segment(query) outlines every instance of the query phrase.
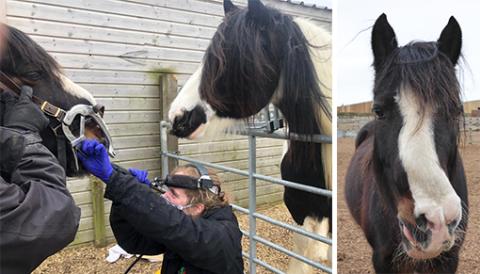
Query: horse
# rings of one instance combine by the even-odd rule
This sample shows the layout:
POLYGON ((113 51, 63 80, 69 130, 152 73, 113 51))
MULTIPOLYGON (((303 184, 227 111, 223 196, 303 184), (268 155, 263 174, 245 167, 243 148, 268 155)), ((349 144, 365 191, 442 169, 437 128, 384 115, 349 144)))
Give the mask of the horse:
POLYGON ((355 144, 355 151, 347 172, 345 191, 346 199, 350 212, 363 231, 366 238, 373 250, 372 262, 376 273, 454 273, 458 265, 460 249, 464 239, 467 226, 468 212, 467 186, 461 157, 458 150, 460 138, 460 126, 463 116, 460 88, 455 69, 461 53, 462 37, 460 25, 452 15, 436 42, 412 42, 402 47, 398 46, 395 33, 388 21, 386 15, 382 14, 373 25, 371 42, 374 58, 373 66, 375 71, 373 110, 376 117, 359 131, 355 144))
MULTIPOLYGON (((225 16, 213 37, 201 65, 187 81, 171 104, 168 116, 172 126, 171 132, 178 137, 194 139, 207 137, 230 130, 239 124, 244 125, 248 119, 270 103, 274 104, 282 113, 288 125, 289 134, 293 133, 311 136, 315 134, 331 135, 331 38, 328 32, 307 20, 286 15, 275 9, 265 6, 258 0, 250 0, 246 9, 237 8, 231 1, 225 0, 223 4, 225 16)), ((331 144, 319 144, 311 142, 290 141, 281 163, 281 175, 283 179, 314 187, 331 189, 331 144)), ((325 236, 331 233, 332 202, 330 198, 309 193, 291 188, 285 186, 284 201, 295 222, 309 231, 325 236)), ((295 234, 294 239, 296 252, 317 260, 328 258, 328 245, 295 234)), ((292 260, 289 267, 289 273, 307 273, 312 270, 303 264, 299 265, 296 260, 292 260)))
MULTIPOLYGON (((58 107, 64 110, 69 110, 73 107, 80 104, 94 106, 102 116, 105 108, 97 103, 95 99, 89 92, 73 82, 65 76, 59 64, 41 47, 23 32, 11 26, 0 23, 1 44, 0 49, 0 72, 16 86, 28 85, 32 87, 34 96, 40 100, 48 102, 49 106, 58 107)), ((87 174, 76 160, 75 152, 65 136, 59 121, 49 115, 50 125, 40 133, 43 145, 48 148, 64 167, 67 176, 73 177, 87 174)), ((102 140, 102 135, 94 123, 86 124, 85 135, 102 140)), ((80 121, 76 119, 72 125, 73 131, 78 133, 80 121)), ((1 104, 4 106, 13 103, 13 94, 1 104)), ((0 109, 0 126, 3 126, 3 115, 4 109, 0 109)), ((10 92, 7 86, 2 89, 0 85, 0 92, 10 92)))

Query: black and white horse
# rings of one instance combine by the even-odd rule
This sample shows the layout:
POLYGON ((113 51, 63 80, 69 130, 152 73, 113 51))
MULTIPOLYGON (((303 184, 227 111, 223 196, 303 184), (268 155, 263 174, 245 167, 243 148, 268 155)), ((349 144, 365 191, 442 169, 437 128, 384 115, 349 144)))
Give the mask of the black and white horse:
MULTIPOLYGON (((244 122, 271 102, 279 108, 287 122, 290 133, 309 135, 318 134, 331 135, 331 38, 328 32, 306 20, 289 16, 265 6, 259 0, 250 0, 246 9, 237 8, 231 1, 224 1, 225 18, 218 28, 206 52, 202 65, 185 84, 171 105, 168 117, 173 124, 172 132, 179 137, 197 138, 223 132, 233 125, 244 122)), ((331 189, 331 144, 291 141, 281 163, 281 173, 283 179, 317 187, 331 189)), ((310 231, 326 236, 331 232, 332 203, 330 198, 312 194, 286 187, 284 194, 284 200, 295 222, 310 231)), ((317 260, 326 259, 328 252, 328 245, 296 235, 295 239, 297 252, 317 260)), ((308 267, 295 261, 289 268, 289 273, 308 273, 308 267)))
MULTIPOLYGON (((74 83, 64 75, 58 63, 42 48, 23 32, 11 26, 0 23, 1 33, 3 33, 0 50, 0 70, 13 80, 19 84, 30 85, 33 89, 33 95, 52 104, 65 110, 68 110, 78 104, 82 104, 96 106, 103 112, 103 107, 97 105, 93 96, 86 90, 74 83)), ((66 148, 66 168, 67 176, 76 176, 85 174, 82 169, 77 169, 73 152, 68 141, 64 138, 59 138, 55 135, 62 134, 61 129, 55 134, 52 128, 58 126, 58 122, 51 118, 51 126, 40 133, 42 137, 44 145, 55 155, 59 155, 59 148, 66 148), (56 142, 60 140, 66 143, 60 145, 56 142)), ((3 113, 0 118, 3 119, 3 113)), ((4 125, 2 120, 0 124, 4 125)))
POLYGON ((468 216, 467 187, 461 157, 458 150, 461 118, 463 113, 459 83, 456 77, 455 67, 460 55, 462 42, 460 26, 452 16, 437 42, 414 42, 399 48, 394 31, 383 14, 376 20, 372 33, 372 46, 374 57, 375 78, 373 110, 377 118, 360 130, 356 142, 356 150, 349 167, 346 179, 346 199, 351 213, 362 229, 373 250, 373 265, 377 273, 454 273, 457 268, 460 248, 464 239, 468 216))

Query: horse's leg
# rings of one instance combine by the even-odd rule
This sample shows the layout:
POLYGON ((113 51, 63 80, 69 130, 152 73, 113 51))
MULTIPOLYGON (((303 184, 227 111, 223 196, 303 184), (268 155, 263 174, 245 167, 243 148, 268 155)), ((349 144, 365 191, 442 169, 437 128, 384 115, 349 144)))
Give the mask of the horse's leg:
POLYGON ((379 248, 373 251, 372 261, 376 273, 399 273, 398 269, 394 267, 393 261, 394 257, 392 253, 385 253, 385 251, 380 248, 379 248))
MULTIPOLYGON (((297 233, 294 233, 293 238, 294 245, 293 252, 313 260, 316 261, 327 261, 331 256, 331 250, 329 245, 307 237, 297 233)), ((312 217, 306 217, 302 228, 308 231, 325 237, 329 237, 329 228, 330 230, 329 218, 323 218, 319 221, 312 217)), ((287 274, 303 274, 314 273, 314 268, 296 259, 290 259, 287 274)))

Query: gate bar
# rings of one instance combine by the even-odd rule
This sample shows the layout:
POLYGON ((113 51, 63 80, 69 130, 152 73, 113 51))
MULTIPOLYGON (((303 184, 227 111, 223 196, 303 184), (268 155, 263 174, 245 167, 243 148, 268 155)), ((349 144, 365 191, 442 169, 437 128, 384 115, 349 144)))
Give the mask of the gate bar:
POLYGON ((249 257, 250 263, 249 265, 250 269, 250 274, 256 274, 256 262, 253 260, 256 259, 256 244, 255 240, 256 232, 256 220, 253 214, 256 210, 256 179, 253 175, 256 171, 256 137, 249 135, 248 138, 249 147, 248 160, 249 170, 248 174, 249 188, 248 186, 249 192, 249 233, 250 243, 249 247, 250 251, 250 259, 249 257))
MULTIPOLYGON (((290 181, 273 178, 259 174, 255 173, 253 175, 256 179, 260 179, 266 181, 278 184, 292 188, 312 193, 329 197, 332 197, 332 191, 314 187, 300 184, 290 181)), ((247 176, 248 177, 250 173, 234 168, 227 167, 220 165, 206 162, 168 152, 162 152, 163 155, 180 160, 199 164, 203 165, 217 169, 226 171, 241 175, 247 176)))
MULTIPOLYGON (((328 238, 313 233, 305 230, 302 228, 294 226, 284 222, 278 221, 267 216, 259 213, 254 213, 255 217, 260 219, 271 224, 290 230, 305 236, 322 242, 326 244, 332 245, 332 240, 328 238)), ((232 208, 245 214, 248 214, 248 210, 242 207, 238 206, 234 204, 229 204, 233 207, 232 208)))
POLYGON ((267 240, 257 236, 253 236, 253 239, 267 246, 277 250, 288 255, 301 261, 305 263, 320 269, 328 273, 332 273, 332 271, 330 268, 319 263, 304 257, 293 252, 281 246, 271 242, 267 240))

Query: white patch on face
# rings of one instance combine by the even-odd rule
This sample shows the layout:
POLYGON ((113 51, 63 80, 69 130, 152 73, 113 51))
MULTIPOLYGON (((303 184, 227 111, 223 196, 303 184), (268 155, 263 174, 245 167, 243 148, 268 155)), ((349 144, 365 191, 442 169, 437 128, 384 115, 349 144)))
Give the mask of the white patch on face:
POLYGON ((76 84, 64 75, 60 73, 60 79, 65 90, 65 91, 74 96, 80 98, 88 100, 92 105, 96 105, 96 101, 92 95, 86 90, 80 86, 76 84))
POLYGON ((211 139, 230 131, 229 129, 243 120, 239 120, 226 118, 221 118, 216 115, 215 112, 207 102, 201 100, 199 89, 203 67, 203 63, 199 67, 186 82, 172 103, 169 110, 168 117, 172 124, 176 116, 181 116, 186 111, 190 111, 198 105, 202 106, 206 114, 207 123, 203 124, 188 137, 190 139, 211 139))
POLYGON ((446 224, 461 216, 461 201, 451 185, 449 180, 443 169, 441 168, 435 146, 432 116, 433 116, 433 110, 428 108, 424 110, 425 112, 422 122, 420 124, 421 114, 421 108, 412 91, 407 88, 400 91, 396 100, 403 118, 403 126, 399 134, 398 140, 399 156, 406 172, 411 193, 415 202, 415 207, 414 212, 416 217, 424 213, 426 217, 433 225, 432 229, 439 229, 446 224))

